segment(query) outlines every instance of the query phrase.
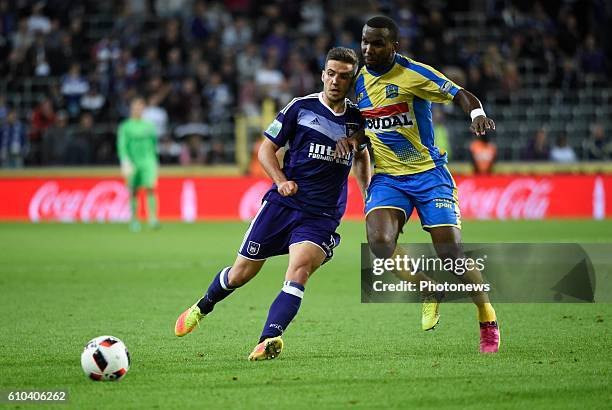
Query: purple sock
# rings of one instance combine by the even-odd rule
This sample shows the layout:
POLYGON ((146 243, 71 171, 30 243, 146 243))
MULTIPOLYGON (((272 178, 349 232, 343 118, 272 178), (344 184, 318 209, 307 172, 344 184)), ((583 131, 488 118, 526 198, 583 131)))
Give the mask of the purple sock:
POLYGON ((231 267, 227 267, 218 272, 212 281, 205 295, 197 304, 202 314, 209 314, 213 309, 215 304, 219 302, 231 294, 236 289, 228 286, 228 274, 231 267))
POLYGON ((299 309, 304 293, 304 286, 298 283, 289 281, 285 281, 282 290, 274 301, 270 307, 267 319, 260 338, 260 342, 268 338, 274 337, 282 335, 290 323, 296 315, 299 309))

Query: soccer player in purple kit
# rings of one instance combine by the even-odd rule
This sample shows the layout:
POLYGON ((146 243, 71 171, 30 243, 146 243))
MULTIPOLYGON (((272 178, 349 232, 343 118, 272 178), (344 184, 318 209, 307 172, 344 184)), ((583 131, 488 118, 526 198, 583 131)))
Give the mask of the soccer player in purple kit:
POLYGON ((274 183, 263 199, 261 206, 245 234, 234 264, 220 270, 212 281, 204 297, 182 313, 176 321, 175 334, 181 337, 191 332, 213 309, 215 305, 253 278, 260 270, 268 257, 289 253, 289 261, 282 290, 270 307, 267 319, 257 345, 249 356, 249 360, 263 360, 276 358, 283 349, 282 335, 299 310, 307 281, 317 268, 333 256, 333 251, 341 239, 335 231, 345 210, 347 193, 347 179, 352 166, 363 196, 370 177, 369 151, 363 150, 341 156, 334 155, 337 140, 348 137, 363 129, 363 121, 358 109, 346 97, 358 68, 358 59, 354 50, 338 47, 328 51, 322 76, 323 92, 294 99, 280 112, 264 133, 266 137, 259 151, 259 160, 274 183), (287 143, 288 145, 282 170, 275 153, 287 143))
MULTIPOLYGON (((368 20, 362 31, 361 49, 365 62, 355 80, 355 90, 358 106, 366 122, 365 133, 372 146, 376 172, 369 185, 365 206, 367 238, 372 252, 379 258, 389 258, 404 252, 397 244, 398 237, 415 207, 423 229, 430 233, 437 255, 443 259, 466 258, 461 243, 461 224, 456 185, 446 166, 448 155, 434 144, 431 103, 456 103, 472 118, 470 129, 477 136, 484 135, 487 131, 496 129, 493 120, 487 117, 478 98, 451 81, 436 69, 399 54, 398 27, 392 19, 379 15, 368 20)), ((480 331, 480 351, 484 353, 498 353, 500 337, 496 314, 485 292, 475 292, 470 295, 476 305, 480 331)), ((440 302, 444 296, 443 292, 423 293, 422 330, 431 330, 438 324, 440 302)), ((361 133, 337 143, 337 154, 344 155, 364 143, 361 133)), ((483 283, 480 271, 474 269, 459 277, 470 283, 483 283)), ((422 271, 412 278, 415 282, 432 281, 422 271)))

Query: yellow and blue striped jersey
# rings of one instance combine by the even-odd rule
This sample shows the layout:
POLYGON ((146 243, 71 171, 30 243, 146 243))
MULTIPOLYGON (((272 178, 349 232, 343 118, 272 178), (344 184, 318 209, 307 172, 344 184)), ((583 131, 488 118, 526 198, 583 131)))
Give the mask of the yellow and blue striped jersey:
POLYGON ((447 163, 447 153, 435 146, 431 107, 431 103, 449 103, 461 88, 432 67, 418 62, 396 53, 394 63, 386 72, 376 73, 366 67, 362 67, 356 79, 355 88, 358 106, 366 123, 366 133, 372 144, 375 162, 375 172, 394 175, 404 175, 422 172, 447 163))

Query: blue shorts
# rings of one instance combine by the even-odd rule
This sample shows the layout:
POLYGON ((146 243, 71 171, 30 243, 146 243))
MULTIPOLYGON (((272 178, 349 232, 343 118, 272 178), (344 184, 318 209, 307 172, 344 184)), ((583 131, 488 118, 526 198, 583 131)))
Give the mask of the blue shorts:
POLYGON ((288 207, 274 202, 264 201, 244 236, 243 241, 238 252, 242 256, 251 260, 264 260, 272 256, 287 254, 291 245, 306 242, 310 242, 319 247, 326 255, 325 263, 332 258, 334 248, 340 244, 340 236, 335 231, 339 224, 338 220, 329 217, 317 215, 288 207))
POLYGON ((441 166, 421 173, 399 176, 384 174, 375 174, 370 183, 366 200, 365 211, 366 215, 375 209, 386 208, 397 209, 403 211, 406 223, 415 207, 424 230, 435 227, 444 226, 453 226, 461 229, 460 212, 458 202, 456 185, 446 166, 441 166))

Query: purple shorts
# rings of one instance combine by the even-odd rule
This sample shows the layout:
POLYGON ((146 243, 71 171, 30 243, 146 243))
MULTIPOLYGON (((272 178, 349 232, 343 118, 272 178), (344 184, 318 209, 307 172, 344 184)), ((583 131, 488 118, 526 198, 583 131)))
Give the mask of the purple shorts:
POLYGON ((322 249, 326 256, 325 262, 333 257, 333 249, 340 244, 340 236, 334 231, 339 224, 338 220, 329 217, 317 215, 288 207, 274 202, 264 201, 245 234, 243 241, 238 252, 241 256, 251 260, 264 260, 272 256, 287 254, 291 245, 309 241, 322 249))

